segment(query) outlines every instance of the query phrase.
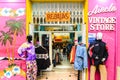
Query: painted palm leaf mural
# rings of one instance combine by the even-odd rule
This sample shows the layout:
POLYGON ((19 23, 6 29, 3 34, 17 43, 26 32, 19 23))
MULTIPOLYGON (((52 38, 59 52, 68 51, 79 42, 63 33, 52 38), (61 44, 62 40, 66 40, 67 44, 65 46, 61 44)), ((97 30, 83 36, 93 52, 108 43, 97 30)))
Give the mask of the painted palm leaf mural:
POLYGON ((1 35, 0 37, 1 45, 5 45, 4 46, 8 43, 7 48, 6 49, 9 60, 10 62, 10 58, 9 47, 10 43, 12 45, 13 38, 10 34, 9 32, 0 31, 1 35))
POLYGON ((25 20, 26 16, 24 15, 26 15, 25 6, 26 6, 25 4, 25 0, 24 1, 22 0, 13 1, 12 3, 6 0, 3 1, 6 1, 1 3, 1 0, 0 1, 0 21, 1 19, 0 26, 0 64, 3 66, 0 66, 0 80, 26 80, 26 64, 24 60, 20 59, 18 54, 17 53, 17 49, 19 46, 20 45, 24 42, 26 37, 25 30, 25 20), (19 1, 22 1, 22 3, 20 2, 19 4, 19 1))
MULTIPOLYGON (((8 41, 9 43, 9 44, 13 46, 12 49, 13 47, 12 52, 12 60, 14 61, 15 50, 16 40, 16 36, 20 35, 24 35, 23 34, 25 30, 25 23, 24 19, 15 20, 11 19, 13 20, 7 20, 6 23, 5 28, 9 28, 8 32, 0 31, 1 32, 0 39, 1 45, 3 45, 8 47, 10 46, 6 45, 8 41)), ((9 57, 10 58, 10 54, 8 48, 7 49, 8 59, 9 57)), ((9 60, 10 60, 10 59, 9 59, 9 60)))
POLYGON ((11 32, 11 34, 17 33, 14 35, 22 35, 25 29, 25 25, 24 24, 25 21, 22 19, 18 20, 10 20, 6 21, 6 26, 4 27, 9 27, 9 32, 11 32))
POLYGON ((26 22, 22 19, 18 20, 7 20, 6 23, 5 28, 8 28, 5 30, 9 30, 7 32, 5 31, 0 31, 0 42, 2 46, 6 46, 6 51, 8 58, 8 67, 4 68, 4 70, 0 70, 0 79, 5 80, 9 79, 13 76, 14 76, 18 77, 19 75, 23 77, 24 79, 26 76, 26 74, 24 70, 20 68, 20 66, 16 64, 16 62, 14 60, 15 51, 16 43, 16 36, 20 35, 24 35, 23 34, 25 30, 25 26, 24 22, 26 22), (11 51, 10 48, 10 44, 12 47, 12 51, 11 51), (11 53, 12 52, 12 60, 10 57, 11 53))
POLYGON ((13 38, 10 34, 10 32, 8 32, 0 31, 1 34, 0 39, 1 44, 5 46, 7 43, 8 42, 12 45, 13 38))

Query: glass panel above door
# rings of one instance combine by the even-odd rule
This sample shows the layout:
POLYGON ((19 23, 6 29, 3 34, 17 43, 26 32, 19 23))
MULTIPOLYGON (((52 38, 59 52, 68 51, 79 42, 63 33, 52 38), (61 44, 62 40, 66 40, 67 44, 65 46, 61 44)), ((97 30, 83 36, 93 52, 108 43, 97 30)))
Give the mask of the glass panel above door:
POLYGON ((53 25, 48 26, 36 25, 34 27, 34 31, 81 31, 81 29, 82 25, 78 24, 78 25, 71 26, 73 25, 66 26, 53 26, 55 25, 51 26, 53 25))

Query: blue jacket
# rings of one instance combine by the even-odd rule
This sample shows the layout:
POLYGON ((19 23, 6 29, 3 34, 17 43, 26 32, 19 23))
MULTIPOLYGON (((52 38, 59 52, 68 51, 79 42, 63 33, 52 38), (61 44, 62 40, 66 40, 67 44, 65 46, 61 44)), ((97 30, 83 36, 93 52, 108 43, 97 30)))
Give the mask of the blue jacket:
POLYGON ((88 68, 88 64, 87 51, 86 47, 83 43, 82 45, 77 45, 75 59, 74 66, 75 70, 83 70, 84 68, 88 68))

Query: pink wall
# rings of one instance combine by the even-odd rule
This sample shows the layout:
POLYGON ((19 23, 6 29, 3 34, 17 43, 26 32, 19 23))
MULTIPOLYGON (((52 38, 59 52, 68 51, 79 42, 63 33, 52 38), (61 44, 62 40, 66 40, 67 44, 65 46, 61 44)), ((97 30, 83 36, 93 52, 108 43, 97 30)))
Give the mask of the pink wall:
MULTIPOLYGON (((2 35, 1 31, 6 32, 10 29, 7 27, 5 27, 6 24, 6 20, 7 21, 12 19, 13 20, 19 21, 17 20, 24 19, 24 23, 26 22, 25 9, 26 5, 25 1, 27 0, 0 0, 0 36, 2 35)), ((24 34, 20 36, 20 35, 16 37, 15 50, 14 55, 15 53, 15 58, 18 57, 19 57, 17 53, 17 50, 20 45, 24 42, 25 42, 26 36, 25 32, 26 30, 22 33, 24 34)), ((7 42, 6 46, 2 46, 1 43, 2 43, 0 40, 0 57, 8 57, 6 50, 8 46, 9 48, 9 52, 11 56, 12 54, 13 45, 10 46, 9 47, 7 42)), ((13 76, 13 75, 9 78, 8 78, 3 74, 7 74, 6 73, 2 74, 2 77, 0 74, 0 80, 9 80, 7 79, 12 80, 17 80, 15 79, 20 80, 26 80, 26 76, 25 78, 26 73, 25 75, 24 73, 24 77, 23 75, 22 77, 23 73, 22 75, 23 72, 19 74, 20 75, 13 76)), ((16 63, 18 67, 19 66, 21 70, 23 70, 25 74, 25 70, 26 72, 26 67, 25 63, 26 65, 25 61, 21 60, 17 61, 16 59, 15 61, 15 65, 16 63)), ((6 69, 7 71, 8 65, 8 61, 6 60, 0 60, 2 65, 4 66, 0 66, 0 72, 4 72, 2 71, 6 69)), ((25 24, 23 28, 27 27, 25 26, 25 24)), ((12 37, 14 36, 12 35, 11 35, 12 37)), ((14 44, 14 41, 13 42, 14 44)))
MULTIPOLYGON (((23 71, 23 72, 20 72, 22 73, 20 73, 15 76, 13 76, 14 73, 11 74, 13 75, 9 78, 7 76, 6 77, 4 72, 1 76, 0 74, 0 80, 26 80, 25 74, 23 76, 23 73, 24 72, 27 70, 26 69, 26 62, 23 60, 15 60, 14 64, 15 63, 18 67, 19 66, 22 71, 23 71)), ((2 64, 2 66, 0 66, 0 71, 2 74, 3 71, 8 69, 8 61, 6 60, 0 60, 0 64, 2 64)), ((9 70, 9 71, 13 72, 11 70, 13 69, 9 70)))
MULTIPOLYGON (((25 13, 17 14, 16 11, 21 8, 22 9, 24 10, 25 8, 25 0, 15 0, 17 1, 14 0, 0 0, 0 21, 1 19, 0 24, 0 32, 1 30, 6 32, 7 30, 8 32, 8 28, 3 27, 5 26, 5 22, 10 19, 16 19, 14 20, 25 19, 23 20, 27 19, 25 17, 25 13), (11 11, 8 12, 12 14, 11 15, 7 14, 3 15, 2 12, 2 11, 6 9, 7 11, 10 7, 11 11), (11 13, 12 10, 13 13, 11 13), (11 3, 10 1, 11 1, 12 1, 11 3), (13 1, 15 1, 14 3, 13 1), (16 14, 18 15, 15 15, 16 14)), ((20 45, 21 44, 25 41, 26 37, 25 39, 26 36, 24 31, 24 34, 22 36, 18 36, 16 39, 15 53, 15 57, 18 57, 17 50, 20 45)), ((7 56, 6 50, 6 46, 2 46, 0 41, 0 57, 3 57, 7 56)), ((12 54, 12 47, 14 46, 10 46, 9 48, 10 52, 9 50, 10 54, 12 54)), ((1 36, 1 32, 0 34, 1 36)), ((8 44, 7 45, 8 47, 8 44)))
POLYGON ((116 33, 117 37, 117 45, 118 43, 116 50, 117 48, 117 56, 116 54, 117 58, 117 66, 120 66, 120 58, 119 60, 120 56, 120 52, 119 54, 120 50, 120 0, 117 0, 117 35, 116 33))
POLYGON ((18 2, 16 3, 21 2, 26 2, 26 0, 0 0, 0 2, 8 2, 6 3, 11 2, 18 2))
MULTIPOLYGON (((108 75, 108 79, 106 80, 115 80, 116 71, 115 73, 116 67, 116 53, 117 55, 116 51, 116 47, 118 46, 116 46, 117 42, 116 42, 117 40, 116 33, 118 26, 116 26, 117 24, 117 18, 116 13, 117 15, 117 10, 114 9, 117 9, 116 0, 105 0, 99 1, 101 0, 96 0, 92 1, 94 0, 89 0, 89 11, 92 11, 97 4, 99 7, 99 9, 103 7, 103 9, 108 8, 110 9, 108 10, 112 10, 107 12, 102 12, 95 14, 90 15, 89 18, 92 17, 98 17, 96 18, 100 17, 104 17, 106 18, 110 17, 110 19, 113 19, 113 22, 109 21, 109 23, 105 23, 110 25, 108 26, 112 25, 114 27, 108 30, 102 29, 104 30, 97 29, 99 30, 95 29, 94 30, 90 29, 91 24, 95 24, 93 25, 97 24, 95 23, 89 19, 89 33, 95 33, 99 32, 99 31, 103 33, 103 39, 101 39, 107 43, 109 56, 107 61, 106 64, 108 75), (110 6, 111 4, 112 6, 112 7, 110 6)), ((97 73, 96 78, 96 80, 100 80, 99 77, 99 73, 97 73)), ((98 23, 103 24, 99 22, 101 21, 97 22, 98 23)))

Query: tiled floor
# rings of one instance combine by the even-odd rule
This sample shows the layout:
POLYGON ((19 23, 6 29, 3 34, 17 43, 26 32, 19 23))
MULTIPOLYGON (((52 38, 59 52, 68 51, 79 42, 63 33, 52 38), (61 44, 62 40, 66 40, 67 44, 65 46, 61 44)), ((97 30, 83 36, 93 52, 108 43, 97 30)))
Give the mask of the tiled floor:
POLYGON ((58 65, 54 68, 53 69, 52 71, 48 71, 41 73, 44 74, 40 76, 39 75, 38 80, 77 80, 77 72, 78 71, 74 70, 73 65, 72 66, 66 58, 64 58, 64 59, 60 65, 58 65))
POLYGON ((48 72, 43 72, 43 76, 38 77, 38 80, 77 80, 77 75, 76 71, 75 71, 71 69, 58 69, 48 72))

